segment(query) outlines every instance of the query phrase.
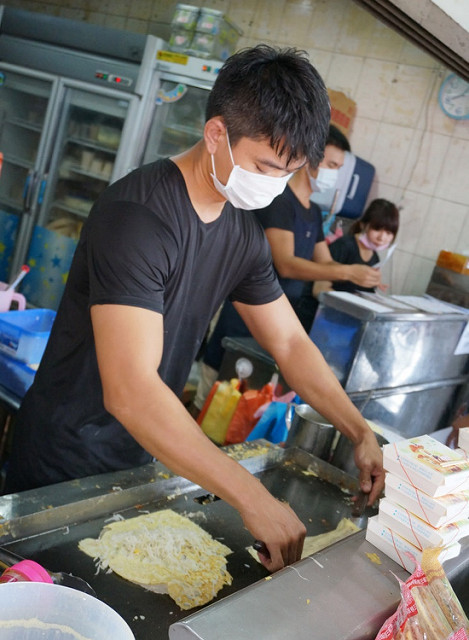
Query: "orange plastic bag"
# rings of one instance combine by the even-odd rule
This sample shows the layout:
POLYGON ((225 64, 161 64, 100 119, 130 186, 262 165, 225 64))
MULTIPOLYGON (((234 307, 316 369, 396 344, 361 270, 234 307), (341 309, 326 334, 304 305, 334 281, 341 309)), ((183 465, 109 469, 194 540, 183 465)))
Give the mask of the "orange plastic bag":
POLYGON ((260 390, 248 390, 243 393, 232 417, 226 433, 224 444, 234 444, 244 442, 254 427, 260 417, 255 415, 258 409, 263 405, 272 401, 274 394, 274 384, 270 381, 260 390))

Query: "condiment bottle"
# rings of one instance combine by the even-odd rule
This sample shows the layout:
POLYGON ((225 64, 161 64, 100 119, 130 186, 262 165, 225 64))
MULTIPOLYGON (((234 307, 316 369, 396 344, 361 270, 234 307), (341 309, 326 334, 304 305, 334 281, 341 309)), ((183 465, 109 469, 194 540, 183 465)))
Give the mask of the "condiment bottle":
POLYGON ((33 582, 41 582, 52 583, 53 581, 46 569, 45 569, 39 564, 31 560, 23 560, 6 569, 0 577, 0 583, 19 582, 24 582, 28 581, 33 582))

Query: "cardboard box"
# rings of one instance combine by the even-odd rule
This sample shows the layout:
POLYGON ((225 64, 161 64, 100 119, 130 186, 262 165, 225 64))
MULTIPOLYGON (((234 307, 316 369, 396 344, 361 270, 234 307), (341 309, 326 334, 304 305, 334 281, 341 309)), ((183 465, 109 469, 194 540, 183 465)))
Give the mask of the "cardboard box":
POLYGON ((454 523, 451 523, 439 528, 435 528, 409 511, 393 502, 388 498, 380 499, 379 508, 379 520, 383 525, 387 526, 421 550, 428 547, 446 547, 459 540, 469 534, 469 519, 465 519, 454 523))
MULTIPOLYGON (((405 554, 410 553, 420 564, 422 556, 422 552, 416 547, 401 536, 390 529, 379 521, 379 516, 369 517, 366 533, 366 540, 383 552, 410 573, 414 571, 415 565, 411 558, 405 554)), ((446 561, 459 555, 461 548, 460 542, 456 542, 448 547, 444 548, 439 556, 439 560, 442 564, 446 561)))
POLYGON ((356 103, 351 99, 346 96, 343 92, 327 89, 331 105, 331 123, 339 129, 344 135, 349 136, 351 128, 356 112, 356 103))
POLYGON ((459 429, 458 438, 458 447, 461 448, 469 457, 469 427, 467 427, 459 429))
POLYGON ((459 493, 469 490, 469 459, 461 457, 461 453, 448 447, 427 435, 417 437, 386 445, 383 448, 383 460, 385 470, 396 475, 418 489, 422 490, 430 496, 437 497, 453 493, 459 493))
POLYGON ((389 498, 397 504, 407 509, 420 518, 437 528, 458 520, 469 517, 469 491, 458 494, 450 494, 438 498, 434 498, 429 496, 393 474, 387 472, 385 482, 385 496, 389 498))

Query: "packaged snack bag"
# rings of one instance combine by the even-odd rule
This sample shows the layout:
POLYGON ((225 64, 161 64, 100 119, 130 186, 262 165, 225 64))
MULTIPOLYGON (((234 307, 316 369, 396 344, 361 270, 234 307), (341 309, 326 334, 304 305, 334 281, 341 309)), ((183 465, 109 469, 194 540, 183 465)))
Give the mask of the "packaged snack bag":
POLYGON ((438 559, 441 549, 425 549, 422 558, 422 566, 415 562, 416 567, 414 572, 405 583, 399 580, 401 591, 401 601, 397 610, 382 626, 375 640, 469 640, 469 622, 452 588, 438 559))

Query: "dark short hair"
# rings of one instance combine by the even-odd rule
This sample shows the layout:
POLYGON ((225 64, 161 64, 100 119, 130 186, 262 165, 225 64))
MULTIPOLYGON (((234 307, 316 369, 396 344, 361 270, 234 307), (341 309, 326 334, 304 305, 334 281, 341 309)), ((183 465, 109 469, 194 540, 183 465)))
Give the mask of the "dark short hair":
POLYGON ((333 125, 329 125, 329 130, 326 141, 326 145, 332 145, 344 151, 350 152, 351 150, 350 144, 347 138, 338 128, 333 125))
POLYGON ((239 51, 228 59, 221 69, 209 95, 206 111, 206 120, 219 115, 223 117, 233 145, 243 137, 254 139, 269 139, 271 145, 279 155, 288 154, 288 161, 305 157, 311 165, 318 164, 323 157, 330 119, 330 106, 327 91, 323 81, 316 69, 310 63, 305 52, 291 48, 280 50, 263 44, 255 47, 239 51))
POLYGON ((396 236, 399 228, 399 210, 395 204, 385 199, 374 199, 369 205, 360 219, 353 224, 350 229, 350 233, 360 233, 368 226, 373 229, 377 230, 384 229, 396 236))

